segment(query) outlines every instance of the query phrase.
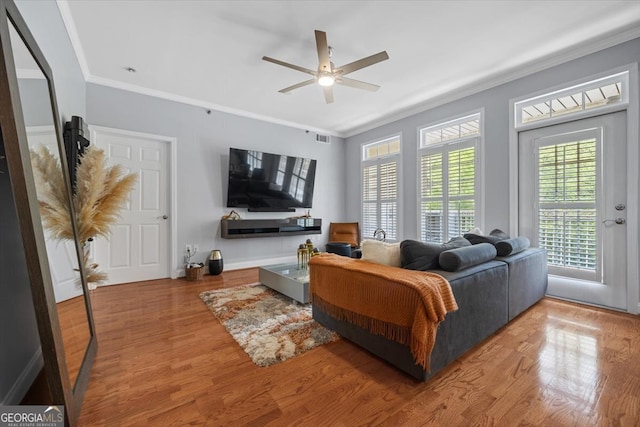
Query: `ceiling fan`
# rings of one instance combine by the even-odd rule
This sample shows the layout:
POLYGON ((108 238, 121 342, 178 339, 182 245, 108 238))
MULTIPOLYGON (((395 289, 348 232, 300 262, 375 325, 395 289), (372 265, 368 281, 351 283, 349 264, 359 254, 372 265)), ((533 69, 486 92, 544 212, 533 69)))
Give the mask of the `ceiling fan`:
POLYGON ((332 51, 332 47, 328 47, 326 33, 315 29, 316 44, 319 62, 317 71, 306 68, 285 62, 265 56, 263 56, 263 60, 312 75, 313 78, 285 88, 278 91, 281 93, 287 93, 299 88, 316 83, 322 86, 326 103, 332 103, 334 99, 332 87, 334 83, 365 90, 374 91, 378 90, 380 86, 345 77, 348 74, 358 70, 388 59, 388 55, 386 50, 339 67, 335 67, 330 59, 332 51))

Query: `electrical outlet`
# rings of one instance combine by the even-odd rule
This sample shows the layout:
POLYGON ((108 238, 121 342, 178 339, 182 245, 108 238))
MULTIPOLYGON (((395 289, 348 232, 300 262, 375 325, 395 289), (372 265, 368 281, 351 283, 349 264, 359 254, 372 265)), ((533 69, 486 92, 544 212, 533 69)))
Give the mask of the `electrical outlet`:
POLYGON ((186 246, 185 244, 185 253, 190 254, 193 252, 192 246, 191 244, 187 244, 186 246))

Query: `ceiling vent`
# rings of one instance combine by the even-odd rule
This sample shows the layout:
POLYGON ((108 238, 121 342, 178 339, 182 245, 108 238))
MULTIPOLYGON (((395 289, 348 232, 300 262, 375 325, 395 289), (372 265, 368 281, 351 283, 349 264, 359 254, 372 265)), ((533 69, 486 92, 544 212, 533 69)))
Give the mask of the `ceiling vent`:
POLYGON ((324 135, 315 133, 315 141, 320 143, 329 144, 331 143, 331 139, 330 135, 324 135))

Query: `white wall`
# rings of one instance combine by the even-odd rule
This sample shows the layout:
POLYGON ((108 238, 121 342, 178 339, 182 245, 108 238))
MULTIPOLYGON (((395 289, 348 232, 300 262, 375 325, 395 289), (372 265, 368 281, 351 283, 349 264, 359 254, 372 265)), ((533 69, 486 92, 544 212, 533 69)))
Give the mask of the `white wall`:
MULTIPOLYGON (((92 125, 135 131, 177 138, 177 195, 178 214, 177 249, 178 265, 172 267, 178 269, 183 267, 183 251, 185 244, 198 244, 200 250, 193 259, 204 262, 211 249, 222 249, 225 268, 261 265, 281 257, 289 257, 295 260, 297 246, 309 237, 323 247, 330 222, 345 220, 345 182, 344 141, 334 137, 331 144, 316 143, 312 134, 302 130, 216 111, 207 114, 206 109, 93 84, 87 84, 87 122, 92 125), (243 148, 316 159, 317 167, 312 216, 323 220, 323 235, 254 238, 229 240, 220 238, 220 218, 232 209, 226 207, 228 151, 230 147, 243 148)), ((251 213, 244 209, 236 209, 243 218, 282 218, 305 213, 301 208, 295 213, 251 213)))
MULTIPOLYGON (((346 169, 347 197, 346 215, 348 220, 358 220, 360 216, 359 178, 360 147, 362 143, 400 132, 402 133, 402 169, 401 182, 403 193, 403 209, 400 227, 400 237, 406 239, 419 239, 418 226, 418 205, 417 194, 418 170, 416 157, 418 140, 418 129, 423 126, 465 114, 473 110, 484 109, 485 132, 484 137, 485 161, 484 224, 479 225, 485 232, 495 228, 509 230, 510 221, 509 202, 509 115, 513 114, 509 107, 509 100, 542 90, 640 61, 640 38, 562 64, 411 116, 351 137, 346 140, 346 161, 351 167, 346 169)), ((640 120, 637 114, 629 120, 640 120)))

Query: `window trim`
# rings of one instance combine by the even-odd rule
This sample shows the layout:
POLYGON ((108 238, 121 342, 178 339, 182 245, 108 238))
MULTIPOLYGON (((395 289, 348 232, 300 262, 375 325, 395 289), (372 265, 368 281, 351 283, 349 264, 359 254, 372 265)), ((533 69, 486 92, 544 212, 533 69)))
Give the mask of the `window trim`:
MULTIPOLYGON (((364 230, 364 223, 363 210, 364 206, 363 197, 363 172, 365 167, 383 162, 392 158, 397 158, 397 220, 397 231, 396 229, 397 236, 395 240, 389 240, 393 242, 403 240, 402 217, 403 210, 402 159, 403 137, 402 132, 398 132, 384 137, 374 139, 361 143, 359 149, 360 166, 359 171, 359 218, 361 231, 364 230), (400 146, 399 152, 376 157, 377 158, 364 160, 364 151, 366 146, 386 141, 398 138, 400 146)), ((371 239, 374 237, 362 235, 360 239, 371 239)), ((378 204, 381 202, 378 200, 378 204)))
POLYGON ((474 110, 468 111, 464 113, 434 121, 416 128, 416 188, 415 193, 417 202, 416 205, 416 234, 415 239, 420 241, 422 233, 421 226, 421 171, 420 165, 422 152, 437 149, 444 149, 448 145, 453 145, 457 142, 465 142, 471 139, 476 139, 475 147, 476 189, 475 193, 476 219, 476 227, 484 230, 485 224, 485 203, 486 197, 485 182, 485 110, 484 107, 474 110), (433 144, 429 146, 421 147, 421 132, 425 129, 434 128, 442 125, 455 124, 456 122, 467 121, 475 115, 479 115, 479 134, 473 136, 460 138, 459 140, 443 142, 439 144, 433 144))
POLYGON ((537 128, 591 117, 628 109, 629 104, 632 96, 632 89, 630 84, 632 77, 632 70, 630 66, 626 66, 589 76, 584 78, 561 84, 519 97, 510 100, 510 120, 512 123, 512 129, 519 131, 523 131, 537 128), (623 90, 621 101, 613 104, 581 110, 574 113, 560 115, 538 120, 528 123, 521 123, 521 109, 517 108, 521 104, 549 98, 554 98, 563 94, 578 91, 584 91, 589 90, 593 86, 597 87, 600 83, 609 80, 618 80, 616 76, 622 76, 623 86, 626 86, 626 91, 623 90))

